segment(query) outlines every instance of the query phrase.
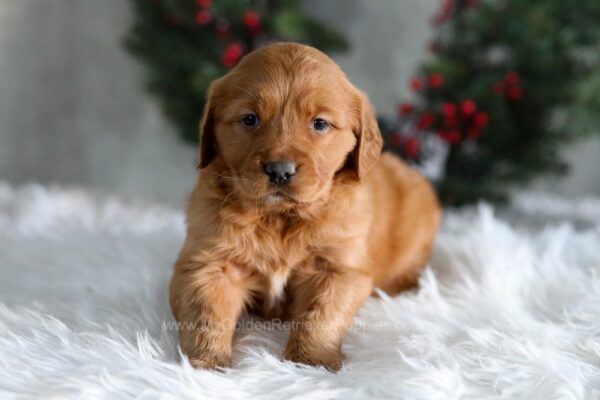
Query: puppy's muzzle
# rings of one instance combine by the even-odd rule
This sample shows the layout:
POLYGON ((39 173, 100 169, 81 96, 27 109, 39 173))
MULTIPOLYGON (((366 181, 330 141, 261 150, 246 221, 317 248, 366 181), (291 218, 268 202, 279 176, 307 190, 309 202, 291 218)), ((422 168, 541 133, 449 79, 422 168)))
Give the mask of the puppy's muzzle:
POLYGON ((284 160, 282 161, 274 161, 268 162, 263 164, 263 168, 265 173, 268 177, 270 183, 279 186, 286 185, 292 180, 296 173, 296 167, 295 163, 291 161, 284 160))

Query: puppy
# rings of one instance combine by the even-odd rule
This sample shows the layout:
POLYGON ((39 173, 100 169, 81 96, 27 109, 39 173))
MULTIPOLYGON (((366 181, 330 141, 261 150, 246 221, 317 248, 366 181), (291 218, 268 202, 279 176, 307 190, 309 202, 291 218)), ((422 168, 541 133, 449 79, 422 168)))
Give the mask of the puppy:
POLYGON ((200 368, 224 367, 230 364, 235 323, 245 310, 259 313, 268 318, 285 316, 291 320, 292 329, 284 354, 285 359, 336 371, 342 364, 341 343, 354 314, 376 287, 393 294, 416 285, 420 269, 428 259, 440 218, 440 209, 434 191, 424 179, 391 154, 381 155, 382 139, 373 110, 366 96, 352 85, 334 61, 316 49, 299 44, 280 43, 267 46, 248 55, 230 72, 211 84, 201 123, 200 173, 187 210, 187 236, 175 266, 170 288, 170 304, 179 324, 180 344, 193 366, 200 368))

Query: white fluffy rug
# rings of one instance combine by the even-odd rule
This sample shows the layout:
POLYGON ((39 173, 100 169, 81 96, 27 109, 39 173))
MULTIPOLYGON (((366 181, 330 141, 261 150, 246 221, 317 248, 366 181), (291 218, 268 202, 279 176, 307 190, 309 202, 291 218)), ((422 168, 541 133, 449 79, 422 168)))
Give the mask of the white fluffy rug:
POLYGON ((87 192, 28 186, 16 189, 0 183, 0 398, 25 397, 60 398, 113 398, 292 399, 371 398, 396 399, 554 399, 600 399, 600 201, 592 200, 575 202, 531 196, 518 196, 513 208, 497 217, 488 205, 447 213, 430 268, 422 276, 420 290, 392 298, 370 299, 355 319, 356 326, 343 342, 347 360, 339 374, 279 361, 287 333, 279 329, 249 330, 237 334, 233 368, 224 372, 193 370, 179 355, 167 301, 167 283, 172 262, 183 238, 183 217, 181 211, 111 199, 97 200, 87 192))

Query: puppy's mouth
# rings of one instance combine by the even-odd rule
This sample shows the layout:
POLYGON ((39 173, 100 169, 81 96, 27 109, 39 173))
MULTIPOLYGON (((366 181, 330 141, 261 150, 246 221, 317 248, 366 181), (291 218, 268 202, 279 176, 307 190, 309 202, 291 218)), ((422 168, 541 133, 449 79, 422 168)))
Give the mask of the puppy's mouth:
POLYGON ((289 204, 297 202, 295 198, 288 194, 280 190, 270 193, 263 197, 263 202, 267 205, 277 205, 285 203, 289 204))

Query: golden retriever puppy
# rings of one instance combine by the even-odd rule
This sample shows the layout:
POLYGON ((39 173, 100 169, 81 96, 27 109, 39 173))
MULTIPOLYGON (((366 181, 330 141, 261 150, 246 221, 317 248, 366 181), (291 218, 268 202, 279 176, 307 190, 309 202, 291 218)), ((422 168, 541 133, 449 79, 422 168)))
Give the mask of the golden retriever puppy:
POLYGON ((283 355, 286 360, 338 370, 342 362, 341 343, 354 315, 376 286, 391 294, 416 285, 421 268, 428 259, 440 218, 440 209, 434 192, 427 181, 391 154, 381 156, 382 138, 371 106, 366 96, 354 87, 334 61, 316 49, 298 44, 280 43, 267 46, 248 55, 229 73, 212 83, 201 122, 200 173, 187 210, 187 236, 175 266, 170 288, 170 304, 179 324, 180 344, 193 366, 200 368, 224 367, 230 364, 235 323, 245 309, 270 317, 286 316, 293 327, 283 355))

